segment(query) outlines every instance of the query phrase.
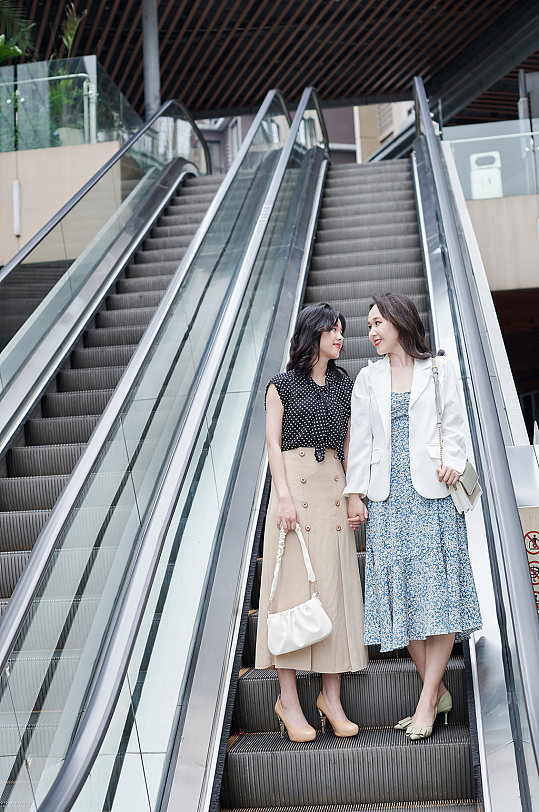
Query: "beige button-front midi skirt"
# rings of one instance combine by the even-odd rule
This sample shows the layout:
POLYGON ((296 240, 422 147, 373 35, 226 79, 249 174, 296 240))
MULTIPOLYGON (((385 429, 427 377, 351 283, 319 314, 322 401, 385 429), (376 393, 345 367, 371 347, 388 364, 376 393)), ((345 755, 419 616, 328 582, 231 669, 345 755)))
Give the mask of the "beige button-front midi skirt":
MULTIPOLYGON (((335 451, 327 449, 323 463, 316 462, 313 448, 299 448, 283 452, 287 481, 316 577, 320 599, 332 622, 332 631, 329 637, 309 647, 283 655, 272 655, 267 646, 267 609, 279 539, 277 524, 278 510, 278 496, 272 485, 265 527, 255 666, 258 670, 273 667, 328 673, 340 673, 365 669, 368 661, 367 649, 363 644, 363 602, 354 535, 347 522, 347 503, 342 494, 346 483, 342 465, 335 451)), ((288 532, 276 593, 272 605, 272 612, 285 610, 310 599, 310 588, 299 542, 295 533, 288 532)))

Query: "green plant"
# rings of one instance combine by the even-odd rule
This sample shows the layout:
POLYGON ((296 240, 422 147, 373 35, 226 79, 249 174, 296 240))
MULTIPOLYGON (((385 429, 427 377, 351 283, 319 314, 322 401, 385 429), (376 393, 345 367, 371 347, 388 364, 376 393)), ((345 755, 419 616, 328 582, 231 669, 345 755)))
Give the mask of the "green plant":
MULTIPOLYGON (((60 77, 50 82, 49 93, 49 105, 51 116, 51 124, 55 133, 58 127, 71 127, 80 128, 83 116, 83 90, 81 78, 60 78, 76 71, 70 70, 63 62, 52 76, 60 77)), ((81 14, 77 14, 75 3, 71 2, 67 5, 65 17, 61 27, 60 38, 67 51, 67 59, 70 60, 73 47, 78 29, 87 12, 86 8, 81 14)), ((48 61, 52 72, 52 63, 56 56, 55 52, 48 61)))
POLYGON ((33 46, 34 30, 35 24, 27 20, 20 11, 15 0, 0 0, 0 65, 12 58, 27 55, 33 46))

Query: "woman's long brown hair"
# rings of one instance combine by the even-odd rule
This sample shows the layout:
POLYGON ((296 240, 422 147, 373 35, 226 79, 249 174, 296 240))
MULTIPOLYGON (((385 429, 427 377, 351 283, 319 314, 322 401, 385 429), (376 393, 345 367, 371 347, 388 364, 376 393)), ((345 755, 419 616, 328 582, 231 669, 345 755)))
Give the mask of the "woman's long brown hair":
POLYGON ((433 352, 426 342, 425 329, 415 304, 409 297, 399 294, 388 293, 381 295, 372 295, 371 309, 376 304, 382 317, 392 323, 398 331, 400 344, 408 355, 414 358, 422 359, 431 358, 437 355, 445 355, 445 351, 433 352))

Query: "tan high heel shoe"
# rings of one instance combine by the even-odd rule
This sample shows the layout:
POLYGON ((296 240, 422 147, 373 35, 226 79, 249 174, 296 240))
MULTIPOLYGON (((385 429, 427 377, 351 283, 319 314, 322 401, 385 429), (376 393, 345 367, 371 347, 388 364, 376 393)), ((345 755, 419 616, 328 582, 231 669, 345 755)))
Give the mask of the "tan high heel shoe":
POLYGON ((345 722, 338 721, 334 718, 329 710, 321 692, 320 692, 315 702, 321 718, 322 728, 322 732, 325 733, 326 725, 326 720, 329 720, 334 732, 335 736, 340 737, 349 737, 357 735, 359 731, 358 725, 348 720, 345 722))
POLYGON ((281 703, 281 699, 279 694, 275 706, 275 712, 278 717, 281 737, 284 738, 284 730, 286 729, 290 741, 299 742, 305 742, 314 740, 316 737, 316 730, 308 724, 302 727, 294 727, 289 724, 284 713, 281 703))

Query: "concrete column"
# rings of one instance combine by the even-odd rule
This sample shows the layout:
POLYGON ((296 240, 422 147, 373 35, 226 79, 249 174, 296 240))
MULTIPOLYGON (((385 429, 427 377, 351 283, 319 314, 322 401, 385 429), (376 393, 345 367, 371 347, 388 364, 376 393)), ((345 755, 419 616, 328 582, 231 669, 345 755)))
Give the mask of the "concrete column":
POLYGON ((146 119, 148 119, 157 111, 161 104, 160 87, 159 41, 158 34, 157 0, 142 0, 143 40, 143 55, 145 110, 146 119))

